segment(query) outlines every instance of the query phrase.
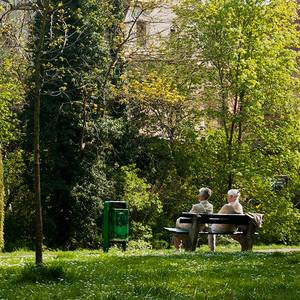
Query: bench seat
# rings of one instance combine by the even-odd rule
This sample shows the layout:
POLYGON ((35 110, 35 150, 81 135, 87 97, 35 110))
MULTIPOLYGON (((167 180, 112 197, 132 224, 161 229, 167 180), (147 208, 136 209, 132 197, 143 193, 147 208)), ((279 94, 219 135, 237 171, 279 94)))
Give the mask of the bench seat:
MULTIPOLYGON (((203 232, 201 231, 197 234, 202 235, 212 234, 217 235, 246 235, 247 233, 242 231, 228 232, 203 232)), ((252 234, 257 235, 259 234, 256 232, 252 234)))
MULTIPOLYGON (((212 232, 214 233, 207 231, 201 231, 197 234, 202 235, 214 234, 217 235, 246 235, 246 232, 239 231, 233 232, 212 232)), ((189 230, 185 229, 176 228, 164 227, 164 229, 170 232, 170 233, 182 235, 187 235, 189 234, 189 230)), ((253 234, 257 235, 258 233, 256 232, 253 234)))
POLYGON ((174 234, 181 234, 186 235, 184 234, 188 235, 189 234, 189 230, 185 229, 176 228, 164 227, 164 229, 174 234))

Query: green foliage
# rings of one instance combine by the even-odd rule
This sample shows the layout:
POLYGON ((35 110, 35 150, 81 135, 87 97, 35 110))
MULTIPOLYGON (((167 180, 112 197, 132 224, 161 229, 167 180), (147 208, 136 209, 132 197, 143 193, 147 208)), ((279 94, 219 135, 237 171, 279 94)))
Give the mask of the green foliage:
POLYGON ((26 172, 26 166, 25 162, 24 151, 17 149, 12 149, 6 153, 4 164, 4 183, 6 200, 5 203, 5 251, 11 251, 23 247, 32 248, 33 244, 32 237, 34 233, 34 222, 35 218, 34 209, 34 196, 30 190, 25 176, 26 172))
MULTIPOLYGON (((111 165, 114 165, 113 154, 113 145, 122 133, 122 119, 115 117, 113 110, 115 100, 111 92, 113 85, 117 85, 121 71, 119 65, 122 61, 122 52, 120 46, 120 23, 123 12, 122 1, 75 1, 49 1, 49 13, 46 20, 46 33, 42 38, 39 26, 42 20, 37 13, 31 32, 31 46, 44 37, 44 46, 41 59, 42 63, 41 72, 42 89, 41 94, 41 182, 43 207, 45 208, 45 231, 46 243, 51 246, 70 247, 99 247, 99 206, 105 198, 111 197, 113 183, 110 177, 111 165)), ((32 121, 26 123, 26 152, 32 153, 32 121)), ((23 119, 32 119, 33 90, 31 88, 27 95, 28 105, 23 119)), ((28 171, 32 174, 32 162, 28 163, 28 171)), ((28 78, 28 86, 33 78, 28 78)))
POLYGON ((123 184, 123 195, 122 199, 128 202, 130 217, 131 223, 130 221, 131 238, 135 240, 141 240, 150 241, 152 238, 152 233, 151 226, 155 225, 156 221, 158 217, 162 212, 162 205, 158 195, 151 187, 151 185, 137 175, 138 171, 133 164, 132 166, 127 166, 121 167, 120 172, 120 180, 123 184))
MULTIPOLYGON (((264 223, 260 239, 266 242, 294 243, 299 241, 299 211, 295 207, 300 188, 299 123, 298 99, 294 96, 299 94, 299 80, 296 60, 298 55, 293 49, 300 37, 295 27, 296 7, 293 1, 280 0, 274 1, 210 0, 206 1, 190 0, 181 1, 175 10, 178 16, 174 25, 176 31, 163 46, 159 61, 130 61, 128 71, 123 55, 123 28, 124 12, 128 3, 122 0, 96 1, 49 1, 45 36, 38 31, 41 20, 37 12, 30 30, 31 49, 43 37, 45 42, 41 55, 41 166, 46 245, 53 247, 100 247, 100 210, 103 199, 128 200, 130 211, 131 248, 163 247, 169 236, 161 229, 165 226, 172 226, 181 212, 190 209, 200 186, 209 186, 214 192, 211 199, 216 211, 224 204, 224 195, 229 187, 241 188, 244 211, 264 213, 264 223), (273 190, 271 182, 279 175, 287 175, 290 183, 281 190, 273 190)), ((7 51, 7 41, 1 41, 0 62, 0 144, 4 153, 5 221, 6 250, 12 250, 19 246, 31 247, 33 231, 32 158, 32 107, 33 95, 32 78, 34 71, 30 66, 31 75, 27 78, 26 103, 24 110, 21 104, 23 89, 19 74, 25 75, 19 54, 7 51), (19 122, 16 117, 21 109, 25 134, 24 142, 20 150, 19 122)), ((0 28, 1 37, 7 36, 8 28, 5 24, 0 28)), ((148 9, 158 3, 147 0, 148 9)))
POLYGON ((299 238, 300 216, 299 211, 295 210, 290 200, 290 198, 282 195, 270 199, 269 201, 265 200, 260 211, 265 212, 265 219, 262 240, 265 242, 273 242, 289 244, 295 243, 299 243, 299 238))
MULTIPOLYGON (((124 186, 124 200, 128 202, 130 206, 130 210, 131 214, 142 215, 144 216, 141 212, 149 211, 151 207, 153 214, 161 212, 161 208, 159 200, 156 194, 150 191, 151 186, 147 183, 146 183, 144 179, 138 177, 136 173, 137 171, 134 166, 128 167, 125 166, 120 169, 123 174, 123 179, 125 183, 124 186)), ((149 212, 149 218, 151 221, 152 214, 149 212)))
MULTIPOLYGON (((4 224, 4 212, 7 201, 9 188, 7 185, 7 175, 5 171, 6 163, 6 159, 10 152, 13 144, 19 137, 19 121, 17 118, 17 114, 20 110, 22 99, 24 86, 19 76, 21 70, 25 74, 24 65, 24 61, 19 53, 12 51, 14 40, 13 27, 10 21, 2 20, 0 30, 0 249, 2 250, 4 246, 4 234, 3 230, 4 224)), ((0 10, 1 11, 3 7, 1 5, 0 10)))
POLYGON ((83 182, 79 181, 77 183, 71 191, 71 195, 73 202, 72 210, 73 210, 72 226, 73 230, 72 234, 72 238, 69 243, 70 248, 82 247, 95 248, 100 248, 100 232, 99 227, 101 227, 100 218, 102 203, 102 199, 111 194, 111 190, 113 187, 111 183, 107 178, 106 172, 107 170, 106 166, 103 164, 103 160, 100 159, 94 162, 94 164, 90 166, 90 171, 89 177, 85 177, 83 182))
POLYGON ((202 118, 197 106, 186 94, 186 90, 183 84, 178 84, 180 80, 175 67, 160 63, 154 64, 150 62, 140 66, 136 64, 130 67, 130 72, 127 73, 127 82, 122 91, 122 96, 127 106, 127 117, 131 127, 137 131, 132 144, 136 143, 139 150, 134 159, 141 172, 147 179, 153 190, 157 191, 163 207, 162 214, 155 216, 154 229, 154 239, 168 238, 167 235, 162 236, 161 227, 168 225, 172 226, 181 211, 189 210, 191 206, 195 201, 195 194, 199 183, 194 179, 195 173, 192 166, 199 157, 196 151, 199 135, 196 128, 201 122, 202 118))
POLYGON ((142 135, 160 137, 170 141, 171 143, 177 140, 182 140, 186 138, 187 130, 192 126, 199 121, 199 114, 189 99, 182 93, 181 88, 174 76, 170 74, 170 70, 165 66, 147 66, 146 71, 144 64, 141 71, 138 67, 130 70, 127 74, 127 83, 123 88, 121 96, 126 104, 128 118, 131 125, 139 128, 142 135))
POLYGON ((148 250, 152 248, 152 247, 150 243, 146 241, 144 236, 142 236, 142 239, 132 240, 131 239, 128 243, 128 250, 148 250))
POLYGON ((206 140, 197 145, 199 161, 195 163, 194 167, 201 169, 201 174, 197 175, 197 182, 206 182, 213 190, 217 199, 216 208, 223 204, 222 198, 228 188, 236 187, 241 189, 245 208, 249 211, 265 213, 264 237, 269 236, 270 240, 288 242, 297 241, 300 214, 293 206, 293 187, 298 186, 299 162, 299 121, 298 99, 296 95, 299 90, 298 68, 297 59, 298 53, 293 50, 299 38, 295 23, 297 15, 294 1, 275 1, 268 4, 264 1, 225 1, 213 0, 203 2, 188 0, 179 4, 176 10, 178 17, 177 21, 178 35, 171 38, 169 55, 175 59, 184 54, 186 58, 185 65, 191 67, 196 64, 199 68, 193 81, 193 93, 197 93, 197 98, 207 125, 206 140), (291 186, 279 194, 272 191, 271 181, 274 177, 283 174, 292 179, 291 186), (282 224, 278 229, 274 230, 274 224, 282 224), (257 201, 261 205, 254 205, 257 201))
POLYGON ((160 60, 131 64, 126 79, 127 84, 121 92, 127 106, 127 119, 136 131, 135 147, 140 150, 133 159, 143 175, 158 193, 163 207, 163 215, 157 218, 154 233, 155 238, 168 238, 161 233, 161 228, 166 225, 173 225, 181 211, 189 210, 199 187, 208 185, 214 192, 211 200, 216 212, 224 203, 226 190, 233 187, 241 189, 245 211, 264 213, 262 240, 289 243, 298 242, 299 212, 293 205, 299 182, 299 119, 298 100, 295 96, 299 90, 298 70, 297 59, 298 54, 293 50, 299 38, 294 21, 296 17, 296 7, 293 1, 277 1, 268 4, 264 1, 221 1, 217 0, 205 1, 188 0, 179 3, 176 12, 178 16, 174 25, 176 31, 164 45, 160 60), (283 174, 290 178, 290 186, 279 192, 273 190, 271 183, 273 178, 283 174), (273 224, 282 224, 274 229, 273 224))
POLYGON ((9 55, 6 50, 1 49, 0 52, 0 144, 2 147, 17 136, 16 133, 17 120, 16 115, 17 108, 20 103, 22 99, 22 84, 18 77, 18 72, 17 74, 16 68, 18 68, 18 63, 13 59, 18 59, 18 56, 9 55))

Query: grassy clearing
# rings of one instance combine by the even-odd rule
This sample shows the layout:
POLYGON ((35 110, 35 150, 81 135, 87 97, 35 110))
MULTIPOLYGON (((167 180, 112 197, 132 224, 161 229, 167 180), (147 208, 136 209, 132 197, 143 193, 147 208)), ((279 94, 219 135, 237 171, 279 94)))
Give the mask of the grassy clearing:
POLYGON ((128 251, 124 253, 114 249, 107 254, 97 251, 45 252, 46 269, 37 271, 30 266, 34 258, 33 252, 22 252, 8 253, 0 255, 0 299, 300 299, 300 252, 290 253, 248 253, 234 252, 238 248, 231 247, 232 252, 222 252, 213 254, 206 251, 205 247, 195 253, 185 254, 186 253, 176 254, 172 251, 128 251))

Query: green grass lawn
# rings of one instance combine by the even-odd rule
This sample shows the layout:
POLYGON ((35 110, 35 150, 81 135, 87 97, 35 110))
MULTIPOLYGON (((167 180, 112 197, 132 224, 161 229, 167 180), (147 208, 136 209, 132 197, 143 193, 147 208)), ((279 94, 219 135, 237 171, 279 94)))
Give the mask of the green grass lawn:
POLYGON ((220 252, 215 254, 207 252, 205 247, 194 253, 184 253, 176 254, 170 250, 135 250, 123 252, 115 249, 106 254, 100 251, 45 252, 45 262, 48 267, 59 272, 54 274, 57 280, 51 280, 44 278, 37 278, 38 282, 33 282, 30 276, 33 271, 28 268, 28 264, 33 263, 34 257, 34 252, 25 252, 5 253, 0 255, 0 299, 163 299, 300 299, 300 252, 288 253, 245 253, 237 252, 237 247, 232 246, 228 247, 219 247, 220 252), (228 249, 232 252, 221 252, 228 249))

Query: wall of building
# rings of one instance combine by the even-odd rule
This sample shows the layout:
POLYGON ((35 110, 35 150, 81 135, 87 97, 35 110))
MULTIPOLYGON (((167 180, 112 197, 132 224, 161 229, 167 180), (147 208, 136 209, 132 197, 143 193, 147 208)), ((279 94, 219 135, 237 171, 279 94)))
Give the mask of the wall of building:
POLYGON ((155 51, 155 48, 159 46, 161 40, 167 37, 172 30, 172 20, 174 19, 175 15, 173 8, 179 0, 174 0, 167 3, 157 4, 152 7, 148 7, 142 4, 136 6, 129 9, 125 19, 126 30, 128 37, 127 47, 126 52, 127 56, 145 53, 151 51, 155 51))

